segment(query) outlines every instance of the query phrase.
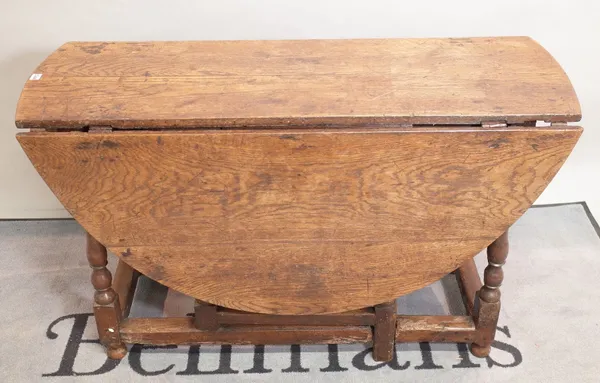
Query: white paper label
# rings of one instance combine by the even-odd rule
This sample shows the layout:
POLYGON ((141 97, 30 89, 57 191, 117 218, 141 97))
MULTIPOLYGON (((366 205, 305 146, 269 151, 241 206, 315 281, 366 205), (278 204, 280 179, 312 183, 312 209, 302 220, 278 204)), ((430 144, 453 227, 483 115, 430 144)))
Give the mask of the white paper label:
POLYGON ((40 80, 42 78, 42 74, 40 73, 35 73, 30 76, 29 80, 40 80))

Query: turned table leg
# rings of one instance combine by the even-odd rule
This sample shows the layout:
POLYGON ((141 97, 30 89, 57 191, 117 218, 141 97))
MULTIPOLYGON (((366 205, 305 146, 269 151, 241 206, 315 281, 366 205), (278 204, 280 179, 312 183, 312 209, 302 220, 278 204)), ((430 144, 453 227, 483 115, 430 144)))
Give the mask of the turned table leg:
POLYGON ((475 316, 476 326, 479 333, 479 339, 471 345, 471 350, 474 355, 480 357, 488 356, 495 335, 500 309, 500 287, 504 277, 502 268, 507 258, 509 246, 508 241, 508 231, 506 231, 487 248, 488 265, 484 272, 484 285, 480 290, 478 295, 479 303, 475 316))
POLYGON ((121 341, 119 325, 121 321, 122 317, 118 296, 112 286, 112 276, 110 272, 106 267, 107 263, 107 251, 105 247, 89 234, 87 234, 87 259, 92 269, 91 282, 95 289, 94 300, 94 314, 97 326, 100 341, 107 349, 107 355, 112 359, 121 359, 126 355, 127 351, 125 344, 121 341))

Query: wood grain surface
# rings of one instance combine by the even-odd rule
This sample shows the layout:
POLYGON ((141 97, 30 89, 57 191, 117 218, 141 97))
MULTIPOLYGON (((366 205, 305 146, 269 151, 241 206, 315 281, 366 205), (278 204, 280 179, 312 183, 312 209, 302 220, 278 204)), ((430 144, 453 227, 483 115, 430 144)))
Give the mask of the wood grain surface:
POLYGON ((469 343, 477 340, 480 336, 471 317, 467 316, 435 316, 397 315, 396 342, 448 342, 469 343))
POLYGON ((460 288, 464 304, 468 315, 474 315, 475 300, 477 299, 477 294, 483 285, 479 273, 475 264, 474 259, 467 259, 457 271, 457 281, 460 288))
POLYGON ((577 97, 565 73, 547 51, 528 37, 503 37, 498 38, 253 41, 123 42, 73 42, 65 44, 47 58, 35 71, 42 78, 27 81, 18 104, 16 123, 20 128, 79 128, 87 126, 111 126, 115 128, 316 126, 331 125, 343 127, 388 124, 477 124, 490 119, 518 123, 539 120, 564 122, 579 121, 581 113, 577 97))
POLYGON ((138 280, 140 274, 124 261, 120 259, 119 260, 112 285, 119 298, 122 313, 122 317, 128 317, 133 301, 134 295, 138 280))
POLYGON ((311 314, 340 312, 383 303, 432 283, 458 267, 498 237, 532 204, 561 166, 578 139, 582 128, 565 126, 548 128, 516 127, 497 129, 466 127, 382 129, 298 130, 169 131, 155 132, 121 131, 106 134, 74 132, 57 133, 35 132, 18 134, 20 143, 42 177, 69 212, 91 234, 132 267, 171 288, 207 302, 239 310, 272 314, 311 314))
POLYGON ((168 345, 177 344, 182 345, 205 344, 239 344, 243 345, 254 344, 264 345, 275 344, 281 345, 296 344, 329 344, 364 343, 372 341, 372 331, 370 326, 297 326, 269 326, 239 325, 230 326, 214 331, 202 331, 195 328, 193 322, 193 318, 178 318, 128 318, 123 321, 121 327, 121 335, 126 343, 139 343, 159 345, 168 345))
POLYGON ((385 302, 374 306, 375 318, 375 323, 373 329, 373 359, 377 361, 388 361, 392 360, 395 350, 396 326, 396 319, 397 305, 395 300, 390 302, 385 302))
POLYGON ((222 325, 266 325, 289 326, 371 326, 375 325, 375 314, 373 308, 369 307, 364 309, 348 311, 326 315, 280 315, 258 314, 224 308, 220 308, 217 312, 218 322, 222 325))

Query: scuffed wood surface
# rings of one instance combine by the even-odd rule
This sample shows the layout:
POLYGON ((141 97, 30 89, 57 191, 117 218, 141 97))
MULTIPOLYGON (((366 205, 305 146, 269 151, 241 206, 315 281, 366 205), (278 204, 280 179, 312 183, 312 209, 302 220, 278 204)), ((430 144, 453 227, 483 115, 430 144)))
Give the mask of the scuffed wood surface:
POLYGON ((112 285, 113 289, 117 293, 121 307, 122 315, 124 317, 128 317, 137 284, 139 273, 128 264, 121 259, 119 259, 112 285))
POLYGON ((217 313, 219 323, 223 325, 268 325, 291 326, 369 326, 375 325, 375 314, 373 308, 368 308, 327 315, 275 315, 251 313, 223 308, 220 308, 217 313))
POLYGON ((497 238, 529 207, 554 176, 582 133, 580 127, 542 128, 511 127, 499 130, 467 127, 352 130, 244 131, 145 132, 125 131, 110 133, 25 133, 17 136, 29 158, 60 201, 87 231, 134 268, 165 285, 204 301, 234 309, 271 314, 307 314, 340 312, 379 304, 425 286, 454 270, 497 238))
POLYGON ((22 128, 78 128, 90 125, 120 128, 280 126, 314 126, 318 125, 357 126, 368 124, 478 124, 486 120, 505 120, 511 123, 540 120, 555 121, 579 121, 581 113, 577 98, 569 80, 557 62, 539 45, 527 37, 502 37, 498 38, 255 41, 119 42, 73 42, 65 44, 47 58, 35 71, 42 78, 26 82, 17 108, 16 125, 22 128))
POLYGON ((403 315, 397 316, 396 333, 396 342, 450 342, 469 343, 479 339, 479 334, 472 318, 468 316, 416 316, 403 315))
POLYGON ((373 330, 373 359, 377 361, 388 361, 392 360, 395 350, 396 320, 396 316, 397 308, 396 301, 391 301, 374 306, 375 316, 375 324, 373 330))
POLYGON ((467 313, 471 316, 474 312, 474 308, 476 295, 483 285, 473 258, 468 260, 463 263, 457 271, 457 281, 459 285, 467 313))
POLYGON ((372 340, 372 331, 370 326, 300 326, 296 327, 288 326, 230 326, 214 331, 202 331, 195 328, 193 322, 193 318, 127 318, 121 325, 121 338, 128 343, 138 343, 160 345, 166 345, 177 344, 181 345, 204 344, 321 344, 365 343, 372 340))

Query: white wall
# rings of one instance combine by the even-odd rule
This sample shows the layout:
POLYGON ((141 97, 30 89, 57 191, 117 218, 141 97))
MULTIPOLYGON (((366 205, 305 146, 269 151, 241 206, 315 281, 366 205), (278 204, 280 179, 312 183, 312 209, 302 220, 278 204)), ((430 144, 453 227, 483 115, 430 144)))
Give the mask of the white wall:
POLYGON ((0 0, 0 218, 64 217, 68 216, 32 167, 15 140, 14 113, 21 87, 35 67, 50 53, 65 41, 76 40, 183 40, 206 39, 270 39, 400 37, 531 35, 554 55, 569 75, 579 96, 584 117, 582 124, 586 130, 574 152, 553 182, 537 203, 553 203, 587 200, 596 216, 600 218, 600 186, 595 171, 600 165, 600 9, 600 2, 580 0, 440 0, 436 1, 322 0, 211 0, 111 0, 95 1, 73 0, 0 0))

